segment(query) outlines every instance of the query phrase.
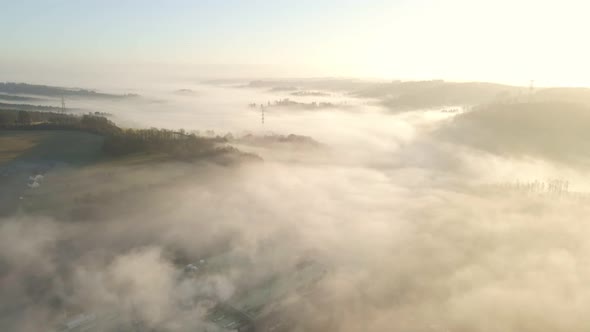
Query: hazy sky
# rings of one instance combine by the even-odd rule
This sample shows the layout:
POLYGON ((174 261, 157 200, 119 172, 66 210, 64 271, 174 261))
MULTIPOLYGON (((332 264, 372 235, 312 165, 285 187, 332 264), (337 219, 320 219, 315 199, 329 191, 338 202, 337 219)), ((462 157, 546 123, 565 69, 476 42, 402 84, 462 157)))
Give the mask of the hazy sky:
POLYGON ((195 74, 229 76, 235 70, 236 75, 297 76, 354 76, 409 79, 428 78, 441 78, 453 80, 485 80, 524 84, 533 79, 541 84, 590 85, 590 67, 586 65, 590 55, 586 34, 590 29, 590 22, 586 16, 590 7, 585 1, 502 0, 490 1, 464 0, 390 0, 338 1, 334 0, 184 1, 128 0, 75 1, 57 0, 0 0, 0 71, 12 74, 25 71, 67 67, 87 71, 96 68, 130 66, 138 68, 191 68, 195 74))

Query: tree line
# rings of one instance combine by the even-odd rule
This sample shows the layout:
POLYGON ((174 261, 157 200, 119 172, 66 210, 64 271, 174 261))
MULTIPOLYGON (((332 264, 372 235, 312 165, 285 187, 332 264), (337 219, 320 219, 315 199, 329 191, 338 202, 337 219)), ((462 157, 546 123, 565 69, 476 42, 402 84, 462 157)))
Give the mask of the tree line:
POLYGON ((226 144, 228 140, 224 137, 204 137, 191 133, 187 133, 183 130, 177 131, 154 128, 144 129, 120 128, 104 116, 93 114, 76 115, 48 112, 10 111, 0 109, 0 129, 25 130, 78 130, 100 135, 104 137, 103 150, 110 155, 117 156, 146 152, 153 153, 161 153, 179 159, 191 159, 211 156, 230 155, 236 155, 258 159, 256 156, 243 153, 233 147, 226 144))

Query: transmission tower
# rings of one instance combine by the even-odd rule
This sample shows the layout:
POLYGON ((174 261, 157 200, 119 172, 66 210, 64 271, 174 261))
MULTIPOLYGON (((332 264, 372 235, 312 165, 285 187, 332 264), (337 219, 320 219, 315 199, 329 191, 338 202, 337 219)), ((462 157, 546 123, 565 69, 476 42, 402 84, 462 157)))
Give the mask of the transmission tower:
POLYGON ((66 111, 65 100, 63 94, 61 97, 61 113, 65 113, 66 111))
POLYGON ((531 102, 533 97, 534 89, 534 80, 532 80, 530 81, 529 90, 529 102, 531 102))
POLYGON ((263 104, 261 104, 261 124, 264 125, 265 119, 264 108, 263 104))

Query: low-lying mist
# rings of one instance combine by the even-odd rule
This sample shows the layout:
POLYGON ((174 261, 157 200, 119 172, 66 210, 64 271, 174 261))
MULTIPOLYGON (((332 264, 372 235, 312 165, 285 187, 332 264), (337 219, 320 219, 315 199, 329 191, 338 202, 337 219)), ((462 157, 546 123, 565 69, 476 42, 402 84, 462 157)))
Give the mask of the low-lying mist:
MULTIPOLYGON (((275 274, 288 274, 302 260, 313 260, 322 266, 322 277, 307 294, 290 288, 271 305, 293 331, 583 331, 590 327, 586 312, 590 304, 587 236, 590 232, 588 198, 586 152, 581 151, 587 110, 584 106, 552 103, 493 104, 483 107, 457 106, 458 112, 445 112, 446 106, 393 114, 379 102, 325 89, 330 101, 347 103, 347 108, 304 110, 266 107, 262 124, 260 107, 248 107, 249 103, 263 104, 283 98, 291 92, 258 87, 175 84, 162 89, 138 91, 138 100, 70 100, 71 107, 113 113, 112 120, 121 126, 158 127, 234 135, 230 143, 265 160, 223 166, 210 162, 103 162, 79 168, 60 167, 46 173, 36 199, 48 199, 59 208, 16 213, 0 222, 0 329, 30 332, 45 329, 77 313, 101 315, 114 312, 131 327, 137 321, 157 331, 223 330, 207 317, 212 303, 237 301, 250 289, 267 282, 275 274), (215 267, 204 278, 184 279, 183 266, 202 260, 215 267), (277 139, 243 139, 249 134, 255 137, 296 134, 310 137, 314 144, 277 139), (554 180, 569 182, 557 189, 554 180)), ((314 100, 314 96, 289 96, 294 100, 314 100)))

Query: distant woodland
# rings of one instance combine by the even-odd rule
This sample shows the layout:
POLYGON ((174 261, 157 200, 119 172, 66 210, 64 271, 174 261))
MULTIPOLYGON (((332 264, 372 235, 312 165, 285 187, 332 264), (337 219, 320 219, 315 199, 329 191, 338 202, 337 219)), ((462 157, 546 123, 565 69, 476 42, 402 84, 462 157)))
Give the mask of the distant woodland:
POLYGON ((252 81, 247 86, 253 88, 268 88, 272 91, 290 91, 294 89, 300 90, 290 93, 296 96, 305 96, 308 91, 336 91, 343 92, 356 97, 373 99, 386 108, 395 111, 403 111, 435 107, 466 105, 470 106, 501 102, 575 102, 590 105, 590 88, 552 88, 527 86, 518 86, 481 82, 450 82, 442 80, 373 82, 349 79, 303 79, 301 80, 276 80, 252 81))
POLYGON ((211 156, 232 155, 256 159, 260 159, 257 156, 243 153, 231 146, 227 145, 227 139, 222 137, 203 137, 187 133, 183 130, 177 131, 153 128, 147 129, 136 129, 120 128, 104 116, 92 114, 74 115, 51 112, 34 112, 19 110, 0 110, 0 130, 78 130, 97 134, 105 137, 103 148, 106 153, 113 156, 120 156, 137 153, 160 153, 174 158, 187 160, 211 156))
POLYGON ((85 97, 104 98, 118 98, 135 97, 138 95, 132 94, 119 95, 115 94, 100 93, 93 90, 73 88, 67 88, 50 86, 8 82, 2 83, 0 81, 0 93, 9 94, 14 94, 19 95, 19 94, 43 96, 50 97, 73 96, 85 97))

